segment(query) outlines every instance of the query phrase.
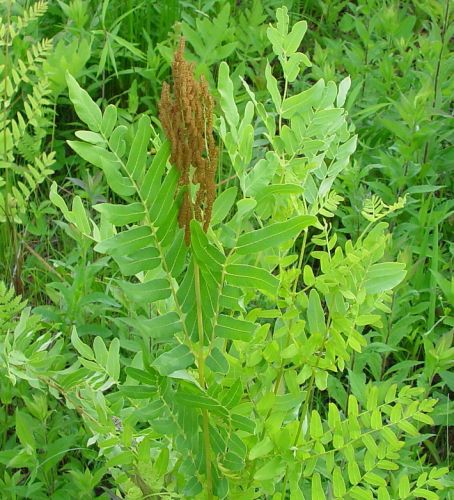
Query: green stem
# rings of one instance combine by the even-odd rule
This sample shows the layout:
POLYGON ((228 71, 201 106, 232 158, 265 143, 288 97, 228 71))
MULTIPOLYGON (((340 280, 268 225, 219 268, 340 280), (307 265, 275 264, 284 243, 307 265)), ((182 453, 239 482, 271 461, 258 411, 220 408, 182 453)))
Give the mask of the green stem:
MULTIPOLYGON (((321 358, 322 354, 325 348, 325 344, 328 338, 328 333, 330 325, 330 321, 327 321, 326 330, 321 346, 321 352, 317 359, 316 363, 312 369, 312 373, 306 393, 306 395, 303 407, 299 421, 298 429, 294 440, 293 447, 296 447, 302 432, 304 423, 310 411, 312 401, 315 388, 315 375, 319 365, 321 358)), ((287 466, 286 473, 284 479, 282 492, 284 496, 286 491, 288 479, 288 473, 289 471, 287 466)))
MULTIPOLYGON (((194 269, 195 289, 197 313, 197 319, 199 334, 198 373, 199 371, 199 382, 202 388, 206 387, 205 376, 204 341, 201 292, 200 281, 200 273, 198 265, 194 257, 194 269)), ((206 487, 207 499, 211 500, 213 497, 212 481, 211 460, 211 450, 209 434, 209 418, 207 410, 202 410, 203 424, 203 437, 205 453, 206 479, 206 487)))
POLYGON ((430 268, 432 272, 430 276, 429 286, 430 294, 429 309, 427 331, 431 331, 434 326, 435 322, 436 305, 437 301, 436 278, 434 273, 438 273, 439 261, 438 263, 439 257, 438 252, 439 236, 438 223, 439 222, 435 221, 433 233, 432 248, 432 253, 431 264, 430 268))
MULTIPOLYGON (((308 234, 308 230, 307 227, 304 231, 304 235, 299 257, 298 264, 297 268, 299 271, 297 275, 293 284, 292 293, 293 301, 297 295, 298 280, 301 273, 301 269, 306 247, 308 234)), ((279 388, 280 384, 284 374, 285 363, 282 359, 277 376, 274 383, 274 387, 273 391, 274 395, 277 395, 279 388)), ((285 347, 288 347, 290 343, 293 320, 291 320, 288 330, 285 343, 285 347)), ((257 461, 254 461, 250 472, 250 476, 249 487, 251 486, 256 468, 257 461)), ((264 421, 265 423, 271 415, 273 409, 271 407, 266 414, 264 421)), ((263 440, 265 433, 265 427, 262 431, 259 441, 263 440)))
MULTIPOLYGON (((438 97, 439 80, 442 58, 445 42, 445 37, 447 29, 449 16, 449 0, 446 0, 445 10, 443 24, 441 32, 441 46, 435 72, 432 107, 432 112, 430 116, 430 122, 433 118, 433 112, 435 109, 437 103, 438 97)), ((424 148, 423 161, 423 165, 427 162, 429 150, 429 141, 427 141, 424 148)))

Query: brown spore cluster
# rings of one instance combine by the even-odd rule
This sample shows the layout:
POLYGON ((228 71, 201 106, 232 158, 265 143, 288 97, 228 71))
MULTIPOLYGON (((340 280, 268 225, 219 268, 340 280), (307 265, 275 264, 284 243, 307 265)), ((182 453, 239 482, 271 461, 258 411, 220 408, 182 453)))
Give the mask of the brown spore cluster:
POLYGON ((181 37, 178 49, 175 54, 172 66, 173 88, 165 82, 162 89, 161 99, 159 105, 159 115, 165 133, 171 144, 171 161, 178 169, 180 173, 180 185, 184 187, 183 199, 179 214, 179 226, 185 228, 185 240, 189 245, 190 237, 190 222, 193 218, 201 222, 205 231, 209 226, 216 189, 214 178, 217 163, 218 153, 213 134, 213 111, 214 103, 208 89, 208 85, 203 75, 198 82, 194 76, 194 65, 184 59, 185 40, 181 37), (191 184, 199 185, 195 201, 191 199, 191 184))

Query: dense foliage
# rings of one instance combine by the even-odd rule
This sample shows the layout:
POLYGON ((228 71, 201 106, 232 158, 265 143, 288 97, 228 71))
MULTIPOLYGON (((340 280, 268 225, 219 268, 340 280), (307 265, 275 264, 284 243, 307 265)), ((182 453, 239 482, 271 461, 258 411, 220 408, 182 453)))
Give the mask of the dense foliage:
POLYGON ((454 135, 451 104, 454 92, 453 11, 449 1, 361 1, 230 0, 140 2, 136 0, 0 0, 0 495, 2 499, 180 498, 285 499, 448 499, 454 489, 452 457, 454 333, 452 259, 454 135))

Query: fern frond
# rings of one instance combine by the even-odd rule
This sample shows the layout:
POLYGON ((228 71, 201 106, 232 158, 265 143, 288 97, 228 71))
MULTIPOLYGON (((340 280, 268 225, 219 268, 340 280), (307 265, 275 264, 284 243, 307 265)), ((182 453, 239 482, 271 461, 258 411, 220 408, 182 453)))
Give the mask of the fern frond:
POLYGON ((12 97, 17 94, 22 83, 31 83, 30 74, 37 75, 42 65, 52 48, 52 42, 48 39, 43 39, 30 47, 25 54, 24 60, 20 59, 17 60, 15 66, 10 69, 10 74, 3 74, 7 71, 4 65, 0 65, 0 73, 1 77, 0 84, 0 93, 4 98, 1 104, 1 108, 8 108, 11 103, 12 97))
POLYGON ((40 151, 40 139, 32 134, 25 131, 16 144, 17 150, 20 156, 27 162, 33 162, 36 156, 38 156, 40 151))
POLYGON ((7 332, 13 325, 15 320, 27 303, 22 300, 20 296, 16 296, 13 288, 7 288, 4 282, 0 281, 0 332, 7 332))
POLYGON ((0 20, 1 27, 0 32, 0 46, 11 45, 14 39, 18 36, 33 22, 37 20, 44 15, 48 8, 48 0, 39 0, 23 12, 23 15, 16 18, 7 26, 0 20))
POLYGON ((55 163, 55 153, 46 154, 44 151, 40 156, 36 157, 33 164, 28 164, 26 168, 21 168, 20 171, 22 179, 17 182, 17 186, 12 186, 12 193, 17 204, 17 210, 20 212, 25 210, 26 202, 37 188, 39 184, 43 183, 49 175, 53 173, 52 169, 50 167, 55 163))
POLYGON ((318 202, 318 206, 316 209, 317 213, 325 217, 330 218, 334 217, 336 211, 340 203, 345 199, 334 191, 330 191, 325 197, 318 202))
POLYGON ((314 245, 322 247, 326 247, 329 252, 336 245, 337 241, 337 234, 335 231, 331 236, 331 225, 325 222, 322 232, 312 237, 311 241, 314 245))
POLYGON ((44 112, 46 108, 50 103, 46 96, 50 93, 48 81, 45 78, 34 85, 32 93, 28 95, 24 103, 24 111, 17 111, 15 119, 9 119, 5 117, 5 113, 0 114, 0 135, 3 137, 0 145, 0 153, 7 157, 13 162, 12 153, 15 146, 22 141, 27 132, 28 127, 32 125, 35 129, 35 133, 38 129, 50 125, 44 121, 44 112))
MULTIPOLYGON (((54 161, 54 155, 43 153, 43 140, 52 122, 48 118, 51 112, 48 96, 50 92, 48 81, 42 77, 42 66, 52 49, 52 42, 48 39, 43 39, 30 45, 24 55, 11 50, 9 62, 0 66, 0 102, 0 155, 2 159, 0 169, 8 169, 13 172, 14 178, 13 186, 0 194, 0 220, 4 220, 7 216, 16 222, 21 223, 20 215, 26 212, 28 199, 52 171, 50 167, 54 161), (27 84, 26 89, 22 84, 27 84)), ((48 0, 37 0, 29 7, 23 9, 21 16, 14 16, 5 24, 0 17, 0 45, 8 46, 16 40, 25 40, 27 26, 44 15, 48 8, 48 0)))
POLYGON ((389 205, 385 204, 381 198, 374 194, 371 198, 365 200, 361 213, 364 218, 370 222, 375 222, 385 217, 391 213, 395 211, 404 207, 406 203, 406 194, 404 197, 400 197, 395 204, 389 205))

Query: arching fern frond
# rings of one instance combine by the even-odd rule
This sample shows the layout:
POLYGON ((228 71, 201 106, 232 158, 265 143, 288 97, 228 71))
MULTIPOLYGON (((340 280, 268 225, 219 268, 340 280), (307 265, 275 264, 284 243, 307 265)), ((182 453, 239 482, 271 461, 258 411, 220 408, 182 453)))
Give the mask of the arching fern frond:
MULTIPOLYGON (((49 96, 50 92, 48 81, 43 75, 42 66, 52 48, 52 42, 46 38, 31 44, 24 55, 17 55, 13 50, 7 50, 8 57, 0 67, 0 139, 0 156, 2 160, 0 168, 7 171, 7 175, 0 176, 0 221, 7 219, 19 223, 27 208, 27 201, 35 189, 51 172, 50 167, 54 161, 54 153, 43 152, 44 141, 52 122, 47 118, 51 113, 49 96), (9 182, 4 182, 7 177, 9 182)), ((22 16, 12 16, 7 25, 4 20, 0 19, 0 45, 9 47, 15 40, 24 39, 27 26, 41 17, 47 10, 48 2, 39 0, 23 11, 22 16)))

